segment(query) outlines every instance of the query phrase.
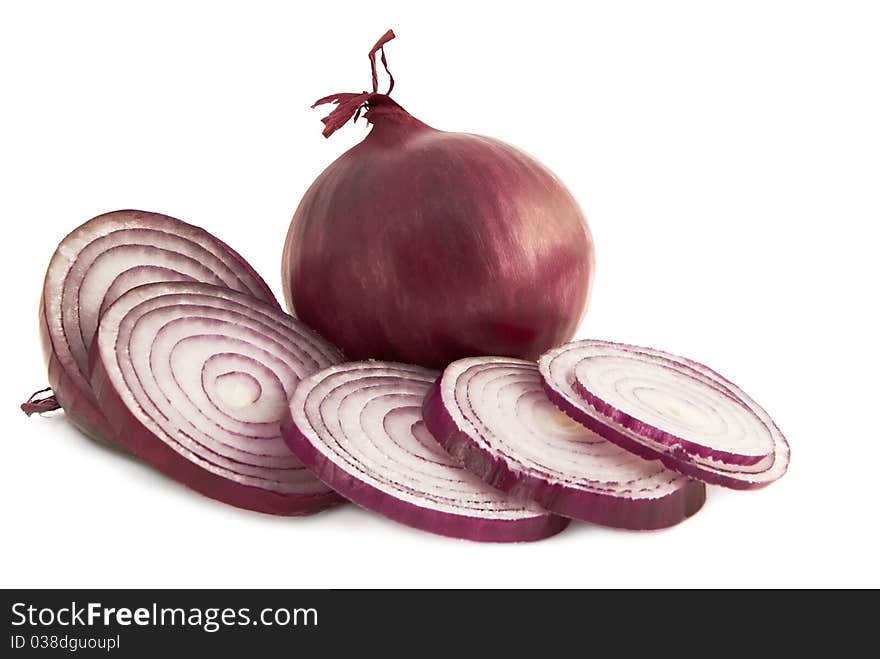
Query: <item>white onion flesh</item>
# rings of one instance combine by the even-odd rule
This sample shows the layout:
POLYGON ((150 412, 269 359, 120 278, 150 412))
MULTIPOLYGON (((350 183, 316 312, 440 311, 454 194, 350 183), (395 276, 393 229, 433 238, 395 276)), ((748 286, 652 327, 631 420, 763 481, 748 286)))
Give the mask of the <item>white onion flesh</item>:
POLYGON ((668 467, 693 478, 736 489, 752 489, 764 486, 780 478, 787 469, 790 451, 786 440, 768 414, 740 388, 700 363, 653 349, 586 339, 563 345, 548 352, 538 361, 545 388, 557 404, 571 416, 612 442, 644 457, 661 460, 668 467), (633 392, 639 385, 656 392, 653 409, 645 400, 633 400, 633 392), (669 429, 687 437, 687 442, 671 434, 669 429), (683 418, 682 409, 687 409, 688 420, 683 418), (633 366, 634 361, 642 361, 642 366, 633 366))
POLYGON ((426 418, 429 428, 444 447, 493 485, 533 499, 555 512, 587 521, 626 528, 658 528, 679 522, 701 506, 705 495, 704 487, 668 469, 658 461, 648 461, 616 446, 567 417, 549 400, 543 389, 536 365, 532 362, 498 357, 480 357, 459 360, 447 367, 432 399, 426 400, 426 418))
POLYGON ((283 514, 306 512, 316 499, 328 499, 329 489, 314 477, 288 449, 280 435, 280 423, 297 385, 307 376, 344 358, 336 349, 296 319, 246 295, 207 284, 174 282, 149 284, 132 289, 110 306, 101 319, 92 382, 117 438, 139 456, 185 484, 202 483, 201 492, 235 505, 283 514))
POLYGON ((41 304, 41 329, 51 385, 57 398, 71 421, 88 435, 106 442, 115 442, 102 417, 88 381, 89 354, 101 314, 126 291, 139 285, 161 281, 196 281, 213 284, 241 292, 277 307, 274 296, 259 275, 230 247, 202 229, 162 214, 132 210, 124 210, 104 214, 86 222, 63 239, 53 256, 46 273, 41 304))
POLYGON ((383 362, 355 362, 332 367, 308 378, 297 388, 290 405, 290 417, 285 434, 291 447, 316 474, 342 495, 360 505, 416 527, 452 536, 489 541, 538 539, 559 531, 565 523, 534 504, 520 502, 490 487, 456 463, 433 439, 422 421, 421 402, 439 373, 419 367, 383 362))

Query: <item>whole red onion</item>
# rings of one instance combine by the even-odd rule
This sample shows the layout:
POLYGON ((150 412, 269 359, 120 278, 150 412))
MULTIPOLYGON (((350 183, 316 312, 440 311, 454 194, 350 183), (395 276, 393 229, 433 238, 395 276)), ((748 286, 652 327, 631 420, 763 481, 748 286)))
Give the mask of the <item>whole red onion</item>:
POLYGON ((535 359, 547 349, 571 339, 586 309, 594 267, 593 241, 585 218, 571 194, 551 172, 525 153, 490 137, 436 130, 413 117, 389 97, 394 81, 386 94, 377 93, 376 53, 386 65, 383 46, 395 35, 389 30, 370 52, 373 74, 373 92, 331 95, 316 102, 338 104, 325 121, 325 137, 365 110, 365 117, 373 126, 366 138, 331 164, 309 188, 293 217, 284 248, 282 271, 286 303, 301 319, 341 347, 351 359, 376 358, 439 367, 463 356, 487 354, 535 359))

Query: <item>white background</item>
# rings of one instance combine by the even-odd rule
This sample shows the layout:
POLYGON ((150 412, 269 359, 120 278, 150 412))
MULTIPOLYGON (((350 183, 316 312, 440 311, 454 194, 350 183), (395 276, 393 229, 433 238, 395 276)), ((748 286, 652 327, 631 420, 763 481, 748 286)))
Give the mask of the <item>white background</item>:
POLYGON ((3 224, 3 337, 0 586, 222 587, 500 586, 878 586, 878 319, 880 184, 880 10, 872 2, 450 2, 383 2, 2 3, 0 22, 0 218, 3 224), (203 226, 241 250, 280 295, 280 254, 289 219, 304 191, 320 170, 366 134, 366 124, 350 125, 326 141, 312 100, 331 92, 358 91, 370 85, 366 51, 389 26, 399 35, 386 49, 397 80, 396 100, 434 127, 492 135, 522 147, 558 173, 581 201, 595 234, 598 262, 594 298, 580 334, 653 345, 705 361, 738 382, 771 412, 792 443, 790 474, 764 491, 741 493, 712 488, 703 512, 678 527, 653 533, 618 532, 580 524, 545 542, 511 546, 481 545, 411 530, 350 506, 305 519, 283 519, 240 511, 195 495, 140 464, 94 445, 66 425, 62 414, 26 419, 16 406, 46 381, 35 318, 43 271, 58 241, 76 225, 101 212, 128 206, 160 211, 203 226))

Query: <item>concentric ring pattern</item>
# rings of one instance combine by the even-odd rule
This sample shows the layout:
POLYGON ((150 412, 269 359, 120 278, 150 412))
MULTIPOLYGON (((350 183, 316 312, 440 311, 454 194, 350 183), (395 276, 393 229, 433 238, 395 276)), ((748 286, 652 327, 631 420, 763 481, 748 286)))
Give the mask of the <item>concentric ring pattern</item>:
POLYGON ((104 214, 86 222, 64 238, 51 259, 45 279, 41 304, 41 330, 51 386, 74 424, 93 438, 113 442, 88 382, 89 353, 101 313, 125 292, 138 285, 161 281, 195 281, 213 284, 242 292, 277 307, 277 302, 265 282, 233 249, 204 230, 169 216, 145 211, 123 210, 104 214))
POLYGON ((206 494, 235 505, 283 514, 311 512, 337 500, 327 487, 310 474, 286 446, 280 435, 280 424, 288 401, 303 378, 343 359, 339 351, 299 321, 266 304, 237 292, 206 284, 175 282, 150 284, 132 289, 109 307, 101 319, 92 383, 118 439, 160 470, 206 494))
POLYGON ((790 453, 786 440, 768 414, 741 389, 703 364, 657 350, 593 340, 584 340, 569 343, 549 351, 538 362, 547 395, 566 413, 613 443, 649 459, 659 459, 668 467, 693 478, 736 489, 752 489, 765 486, 781 477, 787 469, 790 453), (646 364, 634 378, 635 368, 625 360, 642 359, 646 364), (598 370, 590 372, 595 355, 601 355, 598 370), (665 381, 664 392, 658 394, 658 382, 665 381))
POLYGON ((520 502, 491 487, 466 470, 439 446, 425 427, 421 410, 423 399, 439 373, 415 366, 378 362, 354 362, 330 368, 307 379, 294 393, 285 434, 292 449, 331 487, 358 504, 415 527, 457 537, 493 541, 538 539, 561 530, 566 522, 533 504, 520 502))
POLYGON ((533 362, 497 357, 479 357, 459 360, 447 367, 432 399, 426 402, 426 421, 439 441, 491 484, 535 500, 554 512, 583 520, 626 528, 657 528, 676 523, 697 510, 706 496, 703 486, 667 469, 659 461, 647 461, 605 440, 560 412, 544 392, 537 368, 533 362))

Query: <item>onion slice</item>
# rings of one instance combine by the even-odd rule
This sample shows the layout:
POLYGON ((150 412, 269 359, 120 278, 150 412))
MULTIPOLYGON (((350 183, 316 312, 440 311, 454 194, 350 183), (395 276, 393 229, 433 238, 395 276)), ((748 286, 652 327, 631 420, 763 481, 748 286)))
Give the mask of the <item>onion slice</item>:
POLYGON ((449 365, 424 401, 423 413, 427 427, 440 444, 464 466, 490 484, 520 497, 528 498, 561 515, 608 526, 629 529, 654 529, 672 526, 698 511, 705 499, 705 486, 664 468, 659 461, 647 461, 611 443, 562 414, 545 395, 536 363, 503 357, 480 357, 461 359, 449 365))
POLYGON ((49 373, 49 382, 56 398, 73 424, 91 438, 114 444, 114 440, 88 382, 89 350, 102 312, 125 292, 137 285, 160 281, 197 281, 213 284, 242 292, 277 307, 277 302, 266 284, 244 259, 227 245, 202 229, 165 215, 137 210, 122 210, 104 214, 87 221, 63 239, 50 261, 45 278, 40 308, 40 330, 49 373))
POLYGON ((354 503, 413 527, 452 537, 495 542, 537 540, 554 534, 566 527, 568 520, 551 514, 532 503, 522 503, 490 487, 457 464, 432 438, 421 417, 421 403, 438 373, 417 366, 372 361, 348 363, 331 367, 304 380, 295 392, 282 430, 290 448, 319 478, 354 503))
POLYGON ((736 385, 700 363, 655 349, 595 340, 584 340, 565 344, 546 353, 538 363, 548 396, 567 414, 610 441, 643 457, 660 460, 670 468, 699 480, 736 489, 753 489, 765 486, 783 476, 789 463, 789 447, 784 437, 767 413, 736 385))
POLYGON ((280 436, 280 423, 290 398, 301 379, 344 358, 339 351, 299 321, 251 296, 206 283, 162 282, 140 286, 122 295, 103 315, 92 352, 91 384, 116 440, 157 469, 204 495, 242 508, 281 515, 303 514, 318 511, 341 500, 338 496, 311 475, 291 453, 280 436))

